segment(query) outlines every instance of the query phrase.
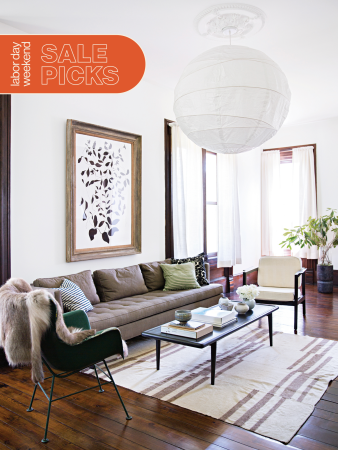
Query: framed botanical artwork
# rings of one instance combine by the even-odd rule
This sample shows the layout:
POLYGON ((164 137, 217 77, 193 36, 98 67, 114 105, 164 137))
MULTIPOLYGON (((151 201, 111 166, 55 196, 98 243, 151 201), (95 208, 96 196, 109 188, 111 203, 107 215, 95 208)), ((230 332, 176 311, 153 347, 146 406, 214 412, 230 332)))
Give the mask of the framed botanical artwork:
POLYGON ((125 132, 72 120, 67 120, 67 201, 66 254, 67 262, 135 254, 141 252, 141 163, 142 139, 140 135, 125 132))

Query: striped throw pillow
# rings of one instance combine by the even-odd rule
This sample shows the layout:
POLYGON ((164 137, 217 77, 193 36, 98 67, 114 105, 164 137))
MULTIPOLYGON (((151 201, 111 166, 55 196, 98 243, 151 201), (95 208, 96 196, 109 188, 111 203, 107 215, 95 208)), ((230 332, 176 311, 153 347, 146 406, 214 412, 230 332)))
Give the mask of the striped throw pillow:
POLYGON ((159 264, 162 269, 165 282, 164 291, 179 290, 185 290, 189 289, 200 288, 200 286, 196 279, 195 269, 195 264, 192 262, 181 264, 159 264))
POLYGON ((84 294, 82 290, 74 283, 67 279, 66 278, 58 289, 61 294, 62 301, 66 309, 70 311, 78 310, 82 310, 86 312, 90 311, 94 308, 90 302, 84 294))

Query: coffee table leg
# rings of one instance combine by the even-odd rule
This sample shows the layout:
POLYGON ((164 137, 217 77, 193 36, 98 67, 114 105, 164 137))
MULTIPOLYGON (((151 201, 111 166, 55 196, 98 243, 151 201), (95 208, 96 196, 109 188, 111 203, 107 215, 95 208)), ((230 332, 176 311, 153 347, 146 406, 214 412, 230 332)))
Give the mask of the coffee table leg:
POLYGON ((211 385, 214 385, 215 383, 215 377, 216 361, 217 343, 218 342, 215 342, 210 345, 211 347, 211 385))
POLYGON ((270 344, 270 346, 273 346, 273 332, 272 317, 272 313, 268 315, 269 332, 270 344))
POLYGON ((160 356, 161 344, 161 340, 156 340, 156 367, 158 371, 160 368, 160 356))

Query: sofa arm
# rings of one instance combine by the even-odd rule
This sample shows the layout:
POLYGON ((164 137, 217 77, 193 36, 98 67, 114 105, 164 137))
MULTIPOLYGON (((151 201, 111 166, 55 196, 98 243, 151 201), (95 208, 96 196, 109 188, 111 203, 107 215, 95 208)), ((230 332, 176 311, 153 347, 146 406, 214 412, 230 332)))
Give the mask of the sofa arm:
POLYGON ((246 285, 247 283, 247 275, 253 272, 258 271, 258 267, 248 270, 243 270, 243 285, 246 285))
POLYGON ((80 328, 84 330, 90 330, 91 328, 87 315, 83 310, 78 310, 69 312, 63 314, 64 321, 67 327, 71 327, 80 328))
POLYGON ((43 287, 35 286, 31 284, 30 287, 31 285, 32 290, 44 290, 48 292, 53 295, 55 299, 59 304, 61 307, 61 309, 64 313, 64 308, 62 300, 61 293, 57 288, 47 288, 43 287))
POLYGON ((299 276, 302 276, 302 294, 304 297, 305 293, 305 273, 307 270, 307 268, 302 268, 297 272, 295 274, 295 299, 298 299, 299 278, 299 276))
POLYGON ((205 264, 206 275, 207 279, 209 282, 210 284, 210 264, 207 262, 203 263, 205 264))
POLYGON ((307 270, 307 268, 302 268, 297 272, 296 271, 295 276, 298 276, 304 274, 307 270))
POLYGON ((56 300, 59 304, 61 307, 62 311, 64 311, 63 303, 62 301, 61 292, 59 290, 55 290, 54 295, 54 296, 56 300))

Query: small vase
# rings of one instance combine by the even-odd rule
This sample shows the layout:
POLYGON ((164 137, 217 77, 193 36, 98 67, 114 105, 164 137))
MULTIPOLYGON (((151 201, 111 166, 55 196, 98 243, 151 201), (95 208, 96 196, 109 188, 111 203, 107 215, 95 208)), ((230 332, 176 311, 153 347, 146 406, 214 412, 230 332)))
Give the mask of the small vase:
POLYGON ((250 310, 254 309, 254 308, 256 305, 255 299, 243 299, 244 302, 248 305, 250 310))
POLYGON ((222 297, 220 298, 218 303, 220 308, 226 310, 227 310, 227 309, 229 305, 229 299, 226 297, 222 297))
POLYGON ((249 307, 247 303, 245 302, 238 302, 235 307, 235 311, 236 310, 238 314, 244 314, 248 312, 249 311, 249 307))

